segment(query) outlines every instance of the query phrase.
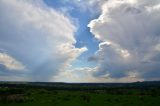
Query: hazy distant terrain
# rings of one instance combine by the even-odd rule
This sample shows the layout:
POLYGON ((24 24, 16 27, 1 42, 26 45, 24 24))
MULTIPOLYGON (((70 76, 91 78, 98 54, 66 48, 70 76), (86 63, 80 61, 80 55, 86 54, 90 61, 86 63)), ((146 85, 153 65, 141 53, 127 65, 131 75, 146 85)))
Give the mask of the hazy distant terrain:
POLYGON ((126 83, 75 83, 49 83, 37 82, 39 83, 33 82, 1 82, 0 87, 0 106, 53 106, 104 106, 152 106, 159 106, 160 102, 160 82, 148 82, 126 83))

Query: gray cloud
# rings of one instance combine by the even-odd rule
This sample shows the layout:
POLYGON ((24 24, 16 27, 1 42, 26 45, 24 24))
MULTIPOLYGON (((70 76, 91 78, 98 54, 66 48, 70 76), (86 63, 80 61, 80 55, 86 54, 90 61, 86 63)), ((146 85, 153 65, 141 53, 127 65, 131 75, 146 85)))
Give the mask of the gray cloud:
POLYGON ((98 59, 98 70, 95 74, 95 76, 101 76, 107 74, 112 78, 123 78, 128 77, 130 72, 136 73, 136 76, 142 78, 146 80, 150 79, 150 80, 159 78, 160 76, 159 72, 160 68, 160 51, 159 47, 160 43, 160 29, 159 31, 160 25, 160 1, 158 0, 149 1, 143 0, 121 0, 123 1, 117 0, 110 0, 102 6, 102 13, 98 19, 92 20, 89 24, 90 30, 94 35, 98 39, 102 41, 99 47, 99 49, 96 53, 94 57, 98 59))
POLYGON ((90 56, 88 59, 88 61, 97 61, 99 59, 95 56, 90 56))

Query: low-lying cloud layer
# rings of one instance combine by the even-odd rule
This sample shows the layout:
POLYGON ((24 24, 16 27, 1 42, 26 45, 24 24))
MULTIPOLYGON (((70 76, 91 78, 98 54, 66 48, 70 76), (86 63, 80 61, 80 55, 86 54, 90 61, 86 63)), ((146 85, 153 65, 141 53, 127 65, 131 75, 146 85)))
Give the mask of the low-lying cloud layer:
MULTIPOLYGON (((9 69, 12 70, 19 70, 19 69, 23 70, 24 66, 27 68, 27 72, 25 74, 30 80, 37 81, 50 81, 51 77, 55 75, 62 70, 69 67, 70 63, 75 59, 83 52, 87 50, 87 48, 76 48, 74 45, 76 42, 74 35, 76 28, 75 26, 69 18, 65 16, 60 12, 56 11, 52 8, 47 7, 43 1, 39 0, 1 0, 0 4, 0 48, 8 53, 6 54, 0 52, 0 61, 1 65, 5 66, 5 70, 9 69)), ((15 79, 10 79, 10 76, 14 76, 14 74, 7 76, 3 79, 13 80, 15 79)), ((1 76, 5 77, 2 74, 1 76)), ((5 72, 8 73, 8 71, 5 72)))
POLYGON ((89 23, 90 31, 94 34, 95 38, 96 38, 103 42, 99 45, 99 49, 94 56, 88 59, 92 61, 97 61, 99 65, 97 72, 94 73, 94 76, 99 77, 107 75, 111 78, 117 79, 124 78, 129 76, 134 77, 138 79, 141 78, 145 80, 156 80, 160 79, 160 13, 160 0, 148 0, 150 1, 144 0, 108 0, 102 7, 102 13, 98 19, 93 20, 89 23))

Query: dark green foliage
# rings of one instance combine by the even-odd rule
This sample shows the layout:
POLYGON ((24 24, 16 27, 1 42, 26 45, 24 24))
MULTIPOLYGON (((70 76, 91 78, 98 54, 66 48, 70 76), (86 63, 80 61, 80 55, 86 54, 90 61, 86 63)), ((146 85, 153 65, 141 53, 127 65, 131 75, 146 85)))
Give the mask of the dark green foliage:
POLYGON ((11 103, 12 102, 17 103, 26 102, 28 98, 26 96, 19 94, 14 94, 10 95, 1 95, 0 98, 0 102, 5 103, 11 103))
POLYGON ((90 102, 91 101, 91 97, 88 95, 80 95, 80 96, 82 99, 83 100, 87 102, 90 102))
MULTIPOLYGON (((114 87, 95 89, 95 87, 93 88, 90 87, 86 88, 80 86, 75 89, 71 90, 72 89, 55 89, 54 87, 32 86, 14 86, 10 87, 2 85, 4 86, 0 88, 0 106, 159 106, 160 104, 160 87, 144 87, 140 88, 130 87, 114 87)), ((71 85, 70 88, 72 88, 71 85)))

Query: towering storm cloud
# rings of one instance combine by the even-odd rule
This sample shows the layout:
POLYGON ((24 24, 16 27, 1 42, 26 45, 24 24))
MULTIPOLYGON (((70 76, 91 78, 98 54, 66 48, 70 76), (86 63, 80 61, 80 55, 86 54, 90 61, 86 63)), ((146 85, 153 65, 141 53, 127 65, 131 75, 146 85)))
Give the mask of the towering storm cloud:
POLYGON ((38 81, 50 81, 52 77, 62 70, 70 66, 70 63, 75 59, 83 52, 87 50, 87 48, 76 48, 74 45, 76 42, 74 35, 76 28, 72 21, 67 17, 60 12, 48 7, 43 1, 39 0, 0 0, 0 71, 1 69, 0 76, 0 80, 21 80, 21 76, 25 77, 29 80, 38 81), (14 79, 14 76, 18 77, 20 79, 14 79), (17 70, 21 70, 19 74, 17 70))
POLYGON ((90 27, 90 31, 94 34, 95 38, 96 38, 103 42, 99 44, 99 49, 93 57, 89 57, 91 61, 97 61, 99 65, 96 73, 94 73, 94 76, 99 77, 106 75, 111 78, 118 79, 128 77, 137 78, 135 79, 141 78, 145 80, 156 80, 160 79, 160 13, 160 0, 108 0, 102 7, 102 12, 98 19, 93 20, 89 23, 88 27, 90 27))

